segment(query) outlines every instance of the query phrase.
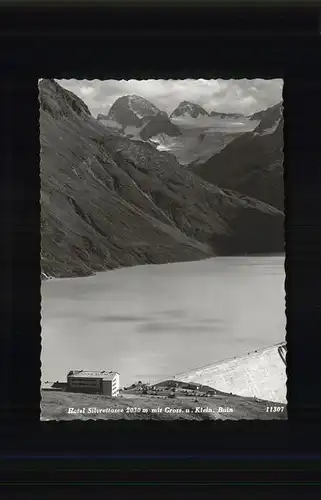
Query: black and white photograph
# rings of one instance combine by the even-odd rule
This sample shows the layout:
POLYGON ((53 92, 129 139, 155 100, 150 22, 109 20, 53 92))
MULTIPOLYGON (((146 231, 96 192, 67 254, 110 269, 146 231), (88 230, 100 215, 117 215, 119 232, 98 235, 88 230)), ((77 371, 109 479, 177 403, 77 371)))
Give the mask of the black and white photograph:
POLYGON ((41 420, 145 419, 160 420, 264 420, 287 419, 284 208, 282 79, 263 80, 257 79, 113 80, 39 79, 41 212, 41 420))

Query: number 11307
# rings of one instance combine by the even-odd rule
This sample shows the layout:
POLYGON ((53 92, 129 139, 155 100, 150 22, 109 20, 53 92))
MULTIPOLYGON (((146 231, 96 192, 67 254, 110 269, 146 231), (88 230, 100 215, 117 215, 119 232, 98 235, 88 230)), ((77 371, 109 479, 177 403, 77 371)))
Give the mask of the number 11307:
POLYGON ((270 406, 266 407, 266 412, 283 412, 284 410, 284 406, 270 406))

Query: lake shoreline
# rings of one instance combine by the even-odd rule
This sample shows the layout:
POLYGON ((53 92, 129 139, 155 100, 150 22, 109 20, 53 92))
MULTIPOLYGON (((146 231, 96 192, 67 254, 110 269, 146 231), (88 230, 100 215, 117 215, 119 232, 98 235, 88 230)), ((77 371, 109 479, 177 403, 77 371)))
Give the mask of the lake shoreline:
POLYGON ((112 369, 122 374, 122 384, 126 385, 133 380, 153 381, 160 380, 224 360, 283 341, 285 337, 284 288, 284 266, 283 255, 259 257, 220 257, 187 262, 135 266, 117 269, 113 273, 102 271, 83 280, 65 279, 54 279, 42 284, 42 351, 41 356, 43 375, 42 380, 62 380, 70 369, 112 369), (59 366, 54 361, 60 359, 59 366))
POLYGON ((200 259, 184 261, 178 261, 159 263, 154 264, 154 263, 137 264, 130 266, 121 266, 113 268, 98 271, 94 271, 90 274, 73 276, 64 276, 58 277, 45 275, 45 273, 41 272, 41 282, 46 282, 54 280, 66 280, 83 278, 87 278, 98 275, 102 273, 117 271, 123 269, 128 269, 140 267, 151 266, 158 266, 176 264, 182 264, 206 261, 212 259, 217 259, 222 258, 229 259, 247 257, 249 258, 254 257, 263 257, 263 258, 268 256, 273 257, 285 257, 285 253, 277 252, 273 253, 261 254, 263 253, 255 254, 256 253, 250 254, 220 255, 213 255, 200 259), (42 274, 44 276, 42 279, 42 274))

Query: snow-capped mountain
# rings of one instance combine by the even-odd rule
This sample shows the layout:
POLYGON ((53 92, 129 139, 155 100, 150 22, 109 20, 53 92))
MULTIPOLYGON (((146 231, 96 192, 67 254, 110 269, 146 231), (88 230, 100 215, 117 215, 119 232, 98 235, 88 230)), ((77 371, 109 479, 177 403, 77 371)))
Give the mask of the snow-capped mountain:
POLYGON ((180 165, 171 154, 159 151, 152 145, 142 141, 134 141, 111 132, 96 119, 92 117, 89 110, 79 98, 53 81, 43 80, 39 83, 41 152, 40 159, 41 187, 41 269, 43 278, 89 275, 97 271, 139 264, 196 260, 218 255, 246 253, 263 253, 283 251, 283 216, 282 212, 257 200, 213 186, 180 165))
POLYGON ((153 136, 160 134, 165 134, 171 137, 180 135, 180 129, 170 121, 166 112, 162 111, 148 100, 136 95, 128 95, 117 99, 110 109, 107 116, 100 114, 97 118, 98 121, 109 129, 120 131, 121 134, 134 140, 142 140, 147 141, 153 136))
POLYGON ((141 126, 147 122, 149 118, 160 115, 167 118, 166 112, 162 111, 149 101, 148 100, 136 95, 127 95, 117 99, 111 107, 108 114, 108 118, 124 126, 134 126, 138 127, 141 126))
POLYGON ((205 180, 226 189, 231 189, 263 201, 281 210, 284 208, 283 166, 283 126, 282 103, 280 103, 252 116, 254 121, 261 120, 254 130, 243 134, 228 144, 220 153, 213 156, 201 165, 196 166, 193 170, 205 180))
POLYGON ((188 101, 182 101, 175 110, 171 113, 170 117, 172 118, 188 116, 187 117, 197 118, 200 116, 209 116, 209 115, 205 109, 199 105, 188 101))
POLYGON ((256 123, 248 117, 237 114, 228 114, 212 112, 212 116, 199 105, 188 101, 182 101, 170 117, 163 111, 146 99, 136 95, 126 95, 116 100, 110 109, 108 115, 99 114, 96 119, 108 129, 109 133, 129 138, 133 140, 144 141, 153 145, 160 151, 166 151, 174 155, 183 166, 193 162, 203 162, 219 151, 235 137, 247 131, 255 129, 256 123))

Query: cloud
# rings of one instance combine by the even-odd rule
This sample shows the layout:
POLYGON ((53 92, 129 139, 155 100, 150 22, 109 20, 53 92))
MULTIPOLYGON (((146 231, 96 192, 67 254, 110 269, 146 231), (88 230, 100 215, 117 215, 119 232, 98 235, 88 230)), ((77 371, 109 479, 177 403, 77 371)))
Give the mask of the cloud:
POLYGON ((109 80, 104 81, 96 80, 71 80, 57 80, 60 84, 80 97, 87 105, 95 117, 99 113, 107 113, 111 106, 119 97, 130 94, 137 94, 149 100, 159 108, 170 113, 176 108, 181 101, 186 100, 199 104, 209 111, 229 112, 251 114, 273 105, 282 100, 282 89, 283 83, 282 79, 266 80, 259 79, 247 80, 230 80, 214 79, 208 80, 202 79, 194 80, 190 79, 182 80, 109 80))
POLYGON ((79 90, 80 94, 84 96, 90 95, 91 94, 95 92, 95 89, 93 87, 89 86, 81 86, 79 90))

